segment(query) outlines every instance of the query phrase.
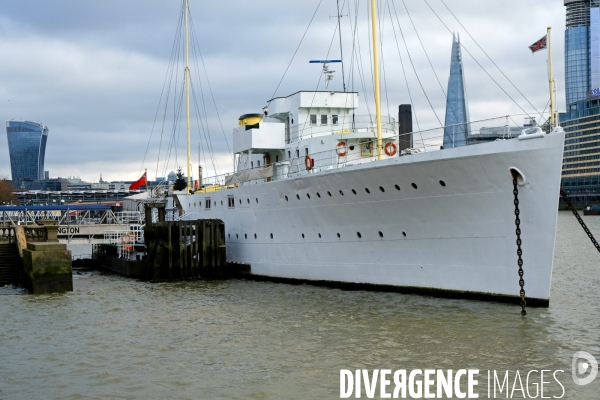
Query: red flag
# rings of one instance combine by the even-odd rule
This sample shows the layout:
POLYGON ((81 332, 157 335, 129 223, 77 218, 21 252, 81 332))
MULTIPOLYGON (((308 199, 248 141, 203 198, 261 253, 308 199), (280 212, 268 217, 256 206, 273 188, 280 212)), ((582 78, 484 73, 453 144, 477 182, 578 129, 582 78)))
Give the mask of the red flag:
POLYGON ((144 173, 141 178, 136 181, 130 185, 129 190, 136 190, 145 184, 147 188, 147 184, 146 173, 144 173))
POLYGON ((529 48, 532 52, 533 53, 547 48, 547 35, 541 39, 533 44, 534 45, 529 46, 529 48))

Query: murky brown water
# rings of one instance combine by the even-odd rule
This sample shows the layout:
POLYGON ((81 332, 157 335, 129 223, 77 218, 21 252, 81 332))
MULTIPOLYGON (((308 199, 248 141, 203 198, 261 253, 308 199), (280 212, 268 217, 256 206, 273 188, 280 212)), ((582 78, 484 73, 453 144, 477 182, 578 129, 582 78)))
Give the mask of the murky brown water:
MULTIPOLYGON (((571 359, 574 351, 585 350, 600 359, 600 257, 571 214, 560 212, 551 303, 549 309, 529 309, 527 319, 520 318, 518 306, 375 292, 347 292, 334 289, 243 281, 148 284, 109 275, 92 274, 74 280, 75 292, 64 295, 31 296, 14 294, 14 290, 0 289, 0 303, 0 399, 65 398, 98 398, 307 399, 340 398, 340 369, 440 369, 479 368, 481 398, 487 398, 487 370, 511 370, 511 387, 515 371, 526 372, 533 369, 565 370, 557 376, 565 387, 567 399, 597 399, 600 392, 600 375, 590 386, 575 386, 571 377, 571 359)), ((585 217, 593 232, 600 238, 600 217, 585 217)), ((545 395, 561 395, 560 387, 551 384, 545 395)), ((523 398, 519 390, 513 398, 523 398)))

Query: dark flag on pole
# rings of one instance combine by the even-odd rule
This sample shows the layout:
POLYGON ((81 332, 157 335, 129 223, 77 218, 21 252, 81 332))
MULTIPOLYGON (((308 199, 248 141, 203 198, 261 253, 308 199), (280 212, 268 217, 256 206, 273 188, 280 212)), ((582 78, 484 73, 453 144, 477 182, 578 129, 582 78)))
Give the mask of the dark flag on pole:
POLYGON ((529 48, 532 52, 533 53, 547 48, 547 35, 546 35, 538 41, 531 45, 529 48))

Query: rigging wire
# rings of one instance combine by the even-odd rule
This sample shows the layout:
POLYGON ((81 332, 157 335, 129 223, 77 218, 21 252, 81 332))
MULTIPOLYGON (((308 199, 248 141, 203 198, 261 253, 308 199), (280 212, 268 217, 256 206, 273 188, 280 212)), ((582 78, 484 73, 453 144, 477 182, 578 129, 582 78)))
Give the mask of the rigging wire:
POLYGON ((161 148, 162 150, 162 143, 164 132, 166 120, 167 111, 171 89, 171 86, 173 82, 173 75, 177 69, 176 67, 179 56, 181 53, 181 39, 182 37, 181 30, 184 10, 182 6, 181 20, 178 27, 178 31, 176 34, 176 45, 173 50, 171 59, 169 65, 171 68, 171 74, 169 82, 167 89, 167 95, 165 101, 165 107, 163 115, 163 119, 161 127, 161 133, 159 143, 159 149, 157 157, 156 170, 156 175, 158 176, 161 148))
MULTIPOLYGON (((421 142, 424 143, 422 136, 422 132, 420 126, 416 110, 412 96, 406 73, 406 68, 404 67, 404 63, 402 55, 400 50, 396 33, 395 26, 392 19, 392 27, 399 56, 402 70, 410 102, 413 107, 413 113, 415 117, 415 121, 417 126, 417 130, 420 134, 421 138, 421 142)), ((387 5, 390 16, 391 16, 391 10, 389 4, 389 0, 386 0, 387 5)))
POLYGON ((315 11, 312 16, 306 29, 295 51, 294 52, 292 57, 283 75, 271 97, 271 99, 273 99, 279 88, 289 69, 307 33, 314 19, 321 4, 323 0, 320 0, 315 11))
POLYGON ((392 1, 392 6, 393 6, 397 22, 403 43, 404 43, 408 56, 409 60, 418 82, 436 118, 441 127, 443 125, 438 116, 425 90, 414 65, 410 52, 407 45, 399 19, 397 11, 393 2, 392 1))
MULTIPOLYGON (((536 113, 540 114, 540 116, 543 120, 543 114, 539 112, 536 108, 520 90, 516 86, 505 74, 487 53, 479 44, 475 39, 463 25, 449 8, 444 1, 445 0, 440 0, 441 2, 454 18, 460 25, 474 42, 485 55, 499 71, 517 91, 527 102, 535 111, 536 113)), ((424 1, 429 5, 426 0, 424 1)))
MULTIPOLYGON (((503 88, 479 62, 471 53, 464 44, 461 43, 461 46, 477 64, 486 74, 516 105, 526 114, 531 118, 529 115, 512 96, 503 88)), ((438 19, 451 34, 452 32, 446 24, 430 5, 427 0, 424 0, 426 4, 427 4, 434 14, 438 19)))
MULTIPOLYGON (((456 120, 458 121, 458 117, 457 117, 455 108, 452 103, 448 101, 447 95, 444 89, 427 52, 416 27, 408 9, 405 0, 402 0, 405 10, 417 37, 430 66, 438 83, 446 101, 446 109, 448 109, 448 105, 450 105, 450 109, 456 120)), ((444 125, 448 122, 444 121, 444 125)))
MULTIPOLYGON (((145 152, 139 174, 141 174, 141 170, 143 169, 148 152, 152 137, 161 106, 162 101, 165 90, 165 86, 167 85, 167 79, 169 75, 169 69, 168 67, 166 72, 162 87, 161 92, 154 119, 150 134, 145 152)), ((173 44, 170 57, 169 66, 175 50, 176 44, 178 41, 177 34, 181 29, 182 20, 183 16, 183 8, 180 12, 180 15, 176 30, 176 33, 173 44)))
POLYGON ((193 20, 190 18, 193 35, 196 38, 194 42, 198 47, 197 51, 200 58, 208 86, 215 109, 216 113, 221 129, 223 135, 229 152, 233 161, 233 153, 229 144, 223 125, 213 92, 209 77, 207 72, 206 67, 196 34, 194 26, 193 20))

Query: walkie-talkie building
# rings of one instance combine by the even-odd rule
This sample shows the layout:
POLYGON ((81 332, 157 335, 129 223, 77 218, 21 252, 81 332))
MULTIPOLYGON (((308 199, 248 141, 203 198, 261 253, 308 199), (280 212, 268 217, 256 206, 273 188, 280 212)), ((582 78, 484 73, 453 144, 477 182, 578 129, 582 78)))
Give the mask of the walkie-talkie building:
POLYGON ((46 145, 48 134, 48 128, 42 124, 26 121, 7 121, 6 127, 11 167, 12 180, 16 182, 27 180, 35 181, 44 179, 44 161, 46 145))
POLYGON ((450 75, 448 85, 446 111, 445 119, 444 138, 443 142, 444 148, 463 146, 467 145, 467 137, 470 132, 470 125, 467 98, 462 60, 460 40, 459 35, 454 35, 451 56, 450 75))

